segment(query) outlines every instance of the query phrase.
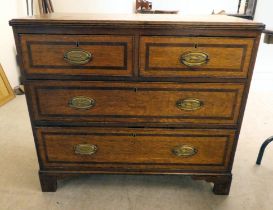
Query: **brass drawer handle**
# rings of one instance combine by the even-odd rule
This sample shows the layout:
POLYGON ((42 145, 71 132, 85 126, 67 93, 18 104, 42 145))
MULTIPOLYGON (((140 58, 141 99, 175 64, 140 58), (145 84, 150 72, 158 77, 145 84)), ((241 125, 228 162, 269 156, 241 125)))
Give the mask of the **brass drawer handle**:
POLYGON ((75 49, 70 49, 70 50, 64 53, 64 60, 68 62, 69 64, 76 65, 83 65, 87 63, 91 60, 92 56, 92 54, 91 53, 86 51, 79 48, 73 48, 75 49))
POLYGON ((93 155, 97 152, 97 148, 98 149, 96 145, 88 144, 79 144, 75 146, 74 149, 75 154, 84 155, 93 155))
POLYGON ((201 52, 187 52, 183 54, 182 53, 180 60, 181 63, 189 67, 191 67, 200 66, 205 64, 208 63, 209 59, 209 58, 208 54, 201 52))
POLYGON ((203 102, 198 99, 192 98, 189 98, 185 99, 181 99, 176 102, 176 107, 182 110, 191 111, 197 110, 201 108, 204 104, 203 102))
POLYGON ((73 108, 78 109, 89 109, 94 107, 96 103, 97 102, 93 99, 85 96, 76 96, 69 100, 68 105, 73 108))
POLYGON ((178 146, 173 148, 172 151, 173 154, 179 157, 189 157, 195 155, 197 153, 197 149, 190 145, 181 145, 183 146, 178 146))

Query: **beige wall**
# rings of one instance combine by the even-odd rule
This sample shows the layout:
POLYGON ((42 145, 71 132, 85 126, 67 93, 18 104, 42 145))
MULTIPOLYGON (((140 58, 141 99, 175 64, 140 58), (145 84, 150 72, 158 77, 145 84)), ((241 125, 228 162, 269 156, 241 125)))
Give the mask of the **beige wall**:
MULTIPOLYGON (((263 42, 263 38, 262 36, 261 43, 259 49, 255 67, 253 80, 252 85, 252 89, 260 89, 273 91, 273 67, 272 63, 273 51, 273 45, 271 44, 264 44, 263 42)), ((256 21, 259 21, 265 23, 267 29, 273 30, 273 20, 272 15, 273 1, 271 0, 258 0, 256 13, 255 18, 256 21)))
MULTIPOLYGON (((63 12, 82 12, 89 13, 87 12, 112 13, 130 13, 134 12, 135 0, 114 0, 116 1, 110 0, 65 0, 65 4, 63 0, 53 0, 56 11, 63 12), (115 2, 115 4, 112 3, 115 2)), ((150 0, 153 4, 153 9, 159 9, 180 10, 182 14, 210 14, 214 8, 217 11, 224 9, 230 13, 234 13, 237 9, 237 4, 238 0, 150 0)))
POLYGON ((24 1, 20 0, 7 0, 2 2, 2 6, 0 8, 0 29, 1 33, 0 50, 0 63, 1 63, 10 82, 12 87, 18 85, 19 72, 18 67, 16 63, 15 57, 16 53, 13 37, 12 28, 8 25, 8 21, 13 18, 20 16, 26 16, 24 1))

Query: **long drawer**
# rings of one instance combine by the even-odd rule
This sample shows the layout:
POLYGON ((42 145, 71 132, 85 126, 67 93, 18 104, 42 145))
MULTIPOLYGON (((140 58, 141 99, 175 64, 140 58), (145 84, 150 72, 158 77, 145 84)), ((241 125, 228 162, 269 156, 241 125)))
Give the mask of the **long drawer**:
POLYGON ((188 123, 211 124, 235 124, 237 123, 244 86, 243 84, 226 84, 204 83, 188 83, 183 84, 177 83, 149 83, 103 82, 65 81, 61 82, 47 81, 34 81, 26 83, 26 91, 30 98, 30 103, 33 110, 34 120, 41 121, 61 121, 86 122, 119 123, 123 122, 128 123, 162 123, 175 124, 188 123))
POLYGON ((85 35, 45 35, 23 34, 21 36, 23 69, 27 75, 49 75, 53 76, 60 75, 72 76, 83 75, 106 76, 132 76, 133 72, 132 64, 133 44, 133 37, 129 36, 85 35))
POLYGON ((144 77, 167 77, 171 78, 178 77, 203 77, 242 78, 246 78, 247 76, 252 54, 254 39, 250 38, 233 38, 211 37, 177 37, 143 36, 140 40, 140 75, 144 77))
POLYGON ((234 142, 235 131, 231 130, 188 130, 156 129, 137 129, 115 128, 57 128, 41 127, 36 129, 39 153, 43 161, 44 167, 67 167, 98 168, 105 167, 110 168, 145 169, 157 169, 170 168, 173 170, 188 170, 186 169, 201 170, 205 169, 214 170, 224 170, 228 167, 234 142))

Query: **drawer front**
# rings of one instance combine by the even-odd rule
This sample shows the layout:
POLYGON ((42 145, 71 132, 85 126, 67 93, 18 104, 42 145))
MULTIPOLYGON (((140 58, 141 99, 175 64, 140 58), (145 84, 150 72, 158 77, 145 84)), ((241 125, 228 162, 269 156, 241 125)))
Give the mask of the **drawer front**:
POLYGON ((244 86, 243 84, 228 84, 192 83, 188 84, 170 83, 137 83, 105 82, 60 82, 41 81, 37 82, 29 82, 26 86, 26 92, 32 97, 31 102, 35 120, 64 121, 70 121, 77 122, 82 121, 86 122, 119 123, 156 123, 179 124, 183 123, 216 124, 236 124, 238 118, 244 86))
POLYGON ((170 167, 172 170, 179 169, 193 169, 200 170, 204 169, 221 170, 227 169, 231 155, 235 132, 230 130, 185 130, 151 129, 93 128, 38 128, 37 133, 39 149, 40 154, 45 166, 60 166, 105 167, 110 166, 114 167, 139 168, 166 168, 170 167))
POLYGON ((61 75, 83 75, 106 76, 132 76, 132 65, 133 37, 129 36, 124 36, 80 35, 31 35, 21 34, 22 52, 23 68, 27 74, 39 74, 46 75, 44 74, 61 75))
POLYGON ((144 77, 212 77, 235 78, 246 78, 247 76, 250 63, 254 39, 250 38, 223 38, 215 37, 211 38, 197 37, 186 37, 182 38, 174 37, 143 36, 140 41, 140 75, 144 77))

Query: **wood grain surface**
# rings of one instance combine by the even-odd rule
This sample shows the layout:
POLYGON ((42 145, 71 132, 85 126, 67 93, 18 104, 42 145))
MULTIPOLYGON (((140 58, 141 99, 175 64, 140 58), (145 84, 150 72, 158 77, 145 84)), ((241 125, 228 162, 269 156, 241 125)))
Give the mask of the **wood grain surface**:
POLYGON ((118 82, 114 83, 108 82, 43 82, 32 82, 26 85, 26 91, 30 94, 35 120, 64 121, 113 122, 121 122, 133 124, 139 122, 148 123, 156 122, 154 123, 164 122, 175 123, 179 124, 183 123, 220 124, 237 124, 237 121, 241 105, 240 101, 244 90, 244 85, 240 84, 188 83, 179 84, 175 83, 124 83, 118 82), (69 101, 78 96, 83 96, 95 100, 95 106, 89 109, 76 109, 69 106, 69 101), (197 99, 203 104, 201 108, 196 110, 184 110, 177 107, 176 105, 179 100, 192 99, 197 99))
POLYGON ((207 37, 185 37, 181 38, 175 37, 162 37, 158 36, 154 37, 148 36, 144 36, 140 38, 140 75, 146 77, 204 77, 246 78, 250 64, 254 39, 252 38, 237 38, 207 37), (198 52, 208 55, 208 62, 202 65, 194 67, 188 67, 181 62, 181 56, 191 52, 198 52))
POLYGON ((89 75, 112 76, 132 76, 132 71, 133 37, 129 36, 107 36, 103 35, 97 36, 92 36, 76 35, 72 36, 62 35, 31 35, 22 35, 21 38, 23 55, 22 59, 24 64, 23 68, 26 72, 26 74, 48 74, 55 75, 53 74, 64 75, 89 75), (71 64, 64 59, 64 53, 74 49, 79 49, 91 53, 92 57, 90 61, 86 64, 71 64))
POLYGON ((109 165, 109 167, 118 167, 124 163, 124 168, 128 165, 136 165, 135 168, 145 168, 145 164, 149 168, 160 168, 162 164, 164 167, 173 167, 173 169, 198 169, 210 168, 216 170, 225 169, 228 165, 230 155, 234 141, 234 131, 230 130, 186 130, 181 129, 177 130, 165 129, 141 129, 109 128, 108 129, 96 128, 38 128, 37 132, 39 147, 39 151, 46 167, 73 167, 77 166, 85 168, 88 167, 99 167, 103 165, 109 165), (176 156, 172 151, 176 146, 189 145, 196 149, 196 154, 188 157, 176 156), (88 144, 95 145, 97 149, 96 153, 92 155, 83 155, 75 153, 75 146, 79 144, 88 144))

